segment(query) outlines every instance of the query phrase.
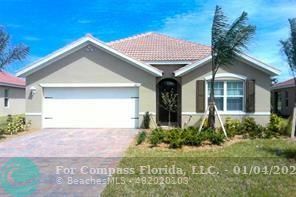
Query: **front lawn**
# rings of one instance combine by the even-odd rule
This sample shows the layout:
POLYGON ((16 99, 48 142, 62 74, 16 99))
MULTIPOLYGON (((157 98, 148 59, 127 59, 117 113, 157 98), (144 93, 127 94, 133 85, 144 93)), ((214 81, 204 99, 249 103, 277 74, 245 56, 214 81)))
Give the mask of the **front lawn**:
POLYGON ((293 196, 296 192, 296 142, 282 138, 280 139, 264 139, 246 140, 230 145, 221 148, 216 146, 209 149, 170 149, 158 147, 150 148, 134 145, 129 148, 125 156, 121 161, 118 168, 133 168, 135 173, 125 175, 118 173, 112 177, 113 182, 109 183, 103 193, 103 196, 205 196, 240 196, 244 195, 253 196, 293 196), (176 168, 182 169, 182 174, 178 173, 176 168), (171 169, 171 171, 165 171, 165 169, 171 169), (215 168, 208 168, 213 165, 215 168), (158 170, 154 168, 163 168, 158 170))

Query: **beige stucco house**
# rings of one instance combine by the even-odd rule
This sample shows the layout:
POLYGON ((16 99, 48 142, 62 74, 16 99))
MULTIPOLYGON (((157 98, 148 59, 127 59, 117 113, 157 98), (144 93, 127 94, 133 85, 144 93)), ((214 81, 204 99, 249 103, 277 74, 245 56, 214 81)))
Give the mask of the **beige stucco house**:
POLYGON ((0 116, 23 114, 25 113, 25 81, 22 79, 16 77, 6 72, 2 71, 0 71, 0 116))
POLYGON ((273 85, 271 94, 272 110, 274 112, 282 116, 287 117, 292 115, 294 106, 294 102, 296 101, 296 88, 293 77, 292 79, 287 80, 273 85))
MULTIPOLYGON (((155 122, 160 125, 168 125, 168 112, 162 107, 161 92, 172 91, 177 94, 177 110, 171 114, 171 121, 179 126, 190 125, 196 125, 206 110, 208 99, 208 82, 211 78, 210 61, 211 63, 210 47, 156 33, 147 33, 111 42, 105 43, 89 35, 78 40, 32 64, 20 71, 17 75, 26 78, 26 118, 32 122, 32 126, 36 128, 136 128, 141 127, 144 113, 148 111, 154 119, 151 124, 155 122)), ((252 116, 260 123, 264 124, 268 122, 270 111, 270 90, 271 82, 270 77, 279 74, 278 70, 249 56, 239 53, 232 64, 221 68, 218 72, 215 92, 217 106, 223 118, 230 116, 236 118, 241 118, 247 116, 252 116)))

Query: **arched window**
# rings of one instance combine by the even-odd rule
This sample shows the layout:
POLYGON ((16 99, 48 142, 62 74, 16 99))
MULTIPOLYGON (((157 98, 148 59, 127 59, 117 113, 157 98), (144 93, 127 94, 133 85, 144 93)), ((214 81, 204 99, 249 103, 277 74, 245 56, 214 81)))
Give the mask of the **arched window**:
MULTIPOLYGON (((215 102, 216 105, 219 111, 230 112, 228 111, 241 112, 245 111, 245 83, 246 77, 241 75, 238 75, 230 73, 218 73, 215 78, 214 88, 215 102)), ((212 76, 211 75, 204 78, 207 81, 206 86, 206 93, 207 97, 206 101, 206 105, 208 104, 210 95, 211 80, 212 76)))

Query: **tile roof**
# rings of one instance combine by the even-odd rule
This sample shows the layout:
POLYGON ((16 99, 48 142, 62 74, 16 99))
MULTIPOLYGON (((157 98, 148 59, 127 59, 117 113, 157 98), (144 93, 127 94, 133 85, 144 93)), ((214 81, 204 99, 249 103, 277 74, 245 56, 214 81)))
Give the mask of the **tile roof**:
POLYGON ((149 33, 142 34, 114 41, 107 43, 111 47, 129 56, 138 60, 145 61, 194 61, 202 59, 210 55, 210 47, 193 42, 188 41, 171 37, 163 34, 149 32, 149 33))
POLYGON ((0 85, 3 84, 8 86, 13 85, 11 86, 16 86, 25 87, 25 81, 23 79, 13 76, 13 75, 3 71, 0 71, 0 85))
POLYGON ((291 79, 281 82, 278 83, 274 85, 273 84, 273 88, 289 87, 293 86, 291 87, 295 86, 294 79, 292 78, 291 79))

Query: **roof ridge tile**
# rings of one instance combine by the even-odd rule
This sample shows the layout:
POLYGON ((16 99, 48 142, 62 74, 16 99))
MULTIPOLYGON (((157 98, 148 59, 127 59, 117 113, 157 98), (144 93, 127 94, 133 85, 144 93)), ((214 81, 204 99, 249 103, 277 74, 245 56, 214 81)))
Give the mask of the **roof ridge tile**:
POLYGON ((109 42, 105 43, 108 45, 111 45, 116 43, 120 43, 121 42, 130 40, 142 37, 153 34, 155 32, 148 32, 144 33, 136 34, 134 35, 129 37, 123 38, 109 42))

